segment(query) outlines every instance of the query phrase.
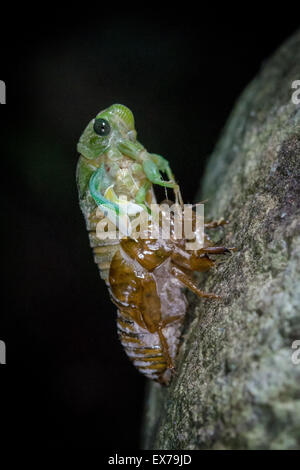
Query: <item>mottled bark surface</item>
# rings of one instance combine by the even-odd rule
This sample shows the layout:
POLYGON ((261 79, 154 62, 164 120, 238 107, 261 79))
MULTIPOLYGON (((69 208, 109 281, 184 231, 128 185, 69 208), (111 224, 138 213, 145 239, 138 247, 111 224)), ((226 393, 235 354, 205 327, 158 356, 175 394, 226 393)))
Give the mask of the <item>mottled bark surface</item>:
POLYGON ((177 374, 168 388, 149 384, 144 423, 144 448, 167 449, 289 449, 300 448, 300 365, 292 364, 293 340, 300 339, 300 106, 291 101, 293 80, 300 80, 300 32, 289 40, 266 62, 258 75, 238 100, 218 145, 210 158, 202 184, 199 199, 210 198, 205 207, 206 218, 227 217, 231 222, 224 230, 223 243, 227 246, 236 246, 239 251, 225 258, 223 263, 200 280, 201 289, 223 295, 223 302, 200 300, 189 294, 190 307, 177 363, 177 374))

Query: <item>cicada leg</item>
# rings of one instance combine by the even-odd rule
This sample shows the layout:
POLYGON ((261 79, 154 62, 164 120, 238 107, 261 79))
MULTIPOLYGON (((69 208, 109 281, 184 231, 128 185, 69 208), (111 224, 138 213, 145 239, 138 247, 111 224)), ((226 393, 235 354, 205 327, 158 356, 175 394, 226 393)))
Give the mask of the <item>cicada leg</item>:
POLYGON ((160 173, 160 171, 165 171, 161 169, 160 169, 158 165, 153 161, 150 155, 149 154, 149 158, 144 159, 143 164, 143 168, 148 179, 154 184, 156 184, 165 187, 174 189, 174 190, 179 188, 178 184, 174 181, 170 180, 170 181, 164 181, 160 173))
POLYGON ((136 194, 135 198, 135 202, 140 205, 149 213, 151 212, 149 208, 150 207, 147 207, 145 203, 147 194, 149 190, 151 187, 151 182, 147 180, 139 189, 136 194))
POLYGON ((213 221, 205 223, 204 226, 205 229, 209 229, 214 228, 221 227, 229 223, 228 221, 223 218, 222 218, 217 221, 213 221))
POLYGON ((206 247, 200 250, 206 254, 220 254, 229 253, 234 250, 234 248, 230 248, 215 246, 208 246, 210 247, 206 247))
POLYGON ((177 200, 183 205, 182 197, 181 196, 179 186, 175 181, 174 176, 170 168, 168 161, 161 156, 156 154, 149 154, 146 150, 140 143, 126 140, 120 140, 118 143, 118 150, 125 155, 138 161, 142 164, 146 176, 150 182, 164 187, 173 189, 177 200), (160 172, 165 172, 170 180, 168 181, 163 180, 160 172))
POLYGON ((153 184, 156 184, 164 187, 173 189, 176 198, 176 202, 183 206, 183 200, 181 194, 179 185, 175 181, 174 177, 169 166, 169 163, 162 157, 158 155, 153 154, 149 155, 154 158, 144 160, 143 165, 144 170, 147 177, 153 184), (162 177, 160 172, 165 172, 170 180, 165 182, 162 177))
POLYGON ((180 269, 175 266, 172 266, 171 270, 171 274, 193 292, 198 296, 204 298, 221 299, 221 297, 213 293, 206 293, 198 289, 198 288, 190 277, 180 269))
POLYGON ((139 189, 136 194, 135 198, 135 202, 138 204, 144 204, 148 190, 151 188, 151 183, 150 181, 146 181, 139 189))
POLYGON ((167 341, 160 327, 157 331, 159 337, 162 350, 166 361, 167 367, 169 369, 173 370, 174 368, 174 364, 171 357, 169 353, 169 349, 167 341))

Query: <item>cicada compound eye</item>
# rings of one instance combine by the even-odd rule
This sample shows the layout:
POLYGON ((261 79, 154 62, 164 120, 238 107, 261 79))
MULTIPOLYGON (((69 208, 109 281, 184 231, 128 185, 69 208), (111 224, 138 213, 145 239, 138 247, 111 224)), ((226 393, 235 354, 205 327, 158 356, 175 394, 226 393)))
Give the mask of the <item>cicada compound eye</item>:
POLYGON ((96 118, 93 127, 96 134, 102 137, 107 136, 110 132, 111 128, 109 123, 107 120, 100 118, 96 118))

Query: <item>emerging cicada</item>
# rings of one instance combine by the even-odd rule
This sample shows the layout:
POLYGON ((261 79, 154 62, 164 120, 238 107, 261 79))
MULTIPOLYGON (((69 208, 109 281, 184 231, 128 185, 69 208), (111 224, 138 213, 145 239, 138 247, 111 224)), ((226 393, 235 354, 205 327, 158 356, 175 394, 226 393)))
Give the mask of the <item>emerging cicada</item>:
MULTIPOLYGON (((112 300, 118 309, 117 325, 121 342, 127 354, 137 368, 149 378, 166 384, 170 381, 178 348, 182 325, 187 306, 183 287, 187 287, 199 296, 216 299, 217 295, 200 291, 195 284, 192 278, 193 271, 207 271, 215 263, 208 255, 229 252, 228 248, 212 246, 208 237, 204 236, 204 245, 199 249, 190 251, 186 249, 186 238, 176 238, 174 216, 170 215, 170 232, 167 238, 163 236, 161 218, 152 218, 151 205, 155 200, 152 183, 173 189, 176 203, 183 206, 179 189, 168 163, 163 157, 149 153, 136 139, 133 116, 130 110, 122 105, 114 105, 99 114, 88 125, 79 141, 78 150, 81 154, 77 169, 77 178, 81 208, 85 217, 96 262, 99 267, 101 277, 106 281, 112 300), (117 235, 114 239, 97 236, 96 228, 105 218, 115 225, 117 235), (132 223, 136 215, 142 212, 147 215, 147 223, 142 236, 138 238, 132 235, 132 223), (168 178, 167 182, 162 179, 161 172, 165 172, 168 178), (152 237, 154 225, 156 236, 152 237)), ((206 224, 206 228, 223 225, 224 221, 206 224)), ((165 214, 162 209, 161 214, 164 219, 165 214)))
POLYGON ((176 201, 182 202, 179 188, 170 169, 168 161, 159 155, 148 153, 141 143, 137 141, 133 114, 128 108, 120 104, 115 104, 98 114, 87 126, 80 138, 77 147, 80 156, 77 167, 77 178, 80 206, 85 218, 87 229, 90 234, 90 243, 94 250, 95 260, 98 265, 101 277, 107 282, 110 263, 113 255, 118 248, 119 240, 100 240, 96 235, 97 225, 105 215, 114 223, 117 215, 119 224, 118 228, 122 233, 130 234, 130 218, 135 216, 139 212, 149 208, 155 197, 152 187, 152 183, 174 189, 176 201), (164 182, 160 173, 164 171, 169 180, 164 182), (122 210, 125 203, 126 215, 122 217, 122 210))

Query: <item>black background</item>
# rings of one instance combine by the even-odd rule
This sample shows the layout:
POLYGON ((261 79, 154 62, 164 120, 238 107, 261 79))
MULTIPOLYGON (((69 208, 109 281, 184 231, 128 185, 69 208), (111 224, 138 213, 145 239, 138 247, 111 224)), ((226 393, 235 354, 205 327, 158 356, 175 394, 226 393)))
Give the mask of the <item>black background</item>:
POLYGON ((8 30, 1 30, 1 79, 7 83, 7 105, 1 106, 2 204, 2 234, 6 236, 2 244, 3 271, 0 334, 7 346, 7 366, 0 366, 2 415, 6 410, 5 435, 14 443, 54 446, 95 447, 107 449, 126 449, 139 447, 145 380, 129 362, 118 341, 115 325, 115 309, 94 264, 82 215, 79 210, 75 181, 76 143, 86 124, 98 112, 116 101, 128 105, 134 112, 139 139, 149 151, 159 153, 167 158, 181 185, 185 202, 193 202, 205 163, 239 94, 259 70, 263 62, 299 25, 293 10, 271 17, 258 11, 240 11, 238 17, 225 16, 216 10, 210 13, 180 11, 181 5, 168 11, 152 8, 143 14, 122 14, 114 4, 104 12, 101 6, 83 5, 76 18, 70 17, 69 10, 53 12, 50 4, 43 4, 38 17, 18 9, 9 17, 8 30))

